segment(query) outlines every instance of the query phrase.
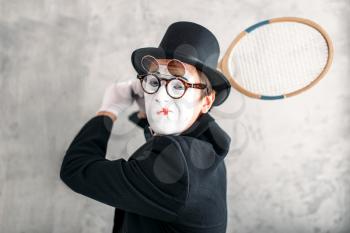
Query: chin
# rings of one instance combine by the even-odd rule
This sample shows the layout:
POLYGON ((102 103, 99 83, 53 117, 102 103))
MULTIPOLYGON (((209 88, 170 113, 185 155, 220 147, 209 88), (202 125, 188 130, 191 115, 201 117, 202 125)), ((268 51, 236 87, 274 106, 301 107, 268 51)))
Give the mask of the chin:
POLYGON ((158 134, 164 135, 168 135, 176 133, 178 133, 173 130, 163 128, 155 127, 154 128, 151 126, 154 131, 158 134))
POLYGON ((176 127, 168 128, 170 127, 166 128, 164 127, 169 126, 169 123, 168 125, 164 124, 158 125, 160 124, 151 124, 151 122, 150 121, 150 126, 155 133, 157 134, 164 135, 179 134, 183 131, 182 130, 176 127))

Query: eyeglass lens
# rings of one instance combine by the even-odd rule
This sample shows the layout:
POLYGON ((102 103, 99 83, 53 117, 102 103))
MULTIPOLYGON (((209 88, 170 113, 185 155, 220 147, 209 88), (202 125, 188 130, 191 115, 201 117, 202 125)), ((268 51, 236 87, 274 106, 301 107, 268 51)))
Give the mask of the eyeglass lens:
POLYGON ((143 57, 141 61, 141 64, 144 70, 149 73, 154 73, 158 71, 159 69, 159 64, 156 59, 153 56, 147 55, 143 57))

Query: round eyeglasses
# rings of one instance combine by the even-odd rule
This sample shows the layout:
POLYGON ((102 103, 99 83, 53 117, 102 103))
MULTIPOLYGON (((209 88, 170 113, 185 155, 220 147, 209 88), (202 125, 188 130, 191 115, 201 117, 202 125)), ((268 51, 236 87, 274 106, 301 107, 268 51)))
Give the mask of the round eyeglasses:
POLYGON ((186 78, 182 77, 175 77, 171 75, 163 75, 162 73, 162 76, 168 76, 172 77, 168 79, 160 77, 160 74, 150 73, 146 73, 148 74, 138 74, 137 77, 140 81, 142 87, 145 92, 149 94, 153 94, 157 92, 159 89, 161 85, 161 80, 165 80, 166 82, 166 88, 167 94, 171 97, 175 99, 178 99, 182 97, 186 92, 188 88, 204 89, 206 88, 206 84, 200 83, 190 83, 184 80, 186 78))

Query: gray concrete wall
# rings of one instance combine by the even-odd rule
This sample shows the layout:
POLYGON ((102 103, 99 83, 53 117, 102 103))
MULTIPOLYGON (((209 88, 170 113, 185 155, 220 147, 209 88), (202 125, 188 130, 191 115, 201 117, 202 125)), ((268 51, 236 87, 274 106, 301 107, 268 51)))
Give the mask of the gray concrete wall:
MULTIPOLYGON (((349 36, 350 2, 346 0, 272 1, 259 0, 179 1, 153 0, 132 1, 48 0, 0 0, 0 179, 0 233, 94 233, 111 232, 114 209, 71 191, 59 178, 59 170, 64 153, 73 137, 86 121, 93 117, 100 105, 104 90, 108 84, 115 80, 124 80, 136 77, 130 62, 131 51, 141 47, 158 45, 168 25, 174 21, 187 20, 203 24, 216 34, 223 52, 240 31, 258 21, 281 16, 297 16, 311 19, 319 23, 328 31, 334 42, 335 48, 334 63, 328 75, 316 86, 304 94, 281 101, 259 101, 245 97, 235 91, 221 108, 212 110, 213 115, 232 137, 231 151, 227 158, 229 219, 227 233, 350 233, 350 125, 349 36), (224 117, 222 113, 231 113, 231 119, 224 117)), ((142 132, 126 120, 126 115, 136 109, 136 103, 114 126, 108 150, 108 159, 128 158, 137 147, 144 143, 142 132)))

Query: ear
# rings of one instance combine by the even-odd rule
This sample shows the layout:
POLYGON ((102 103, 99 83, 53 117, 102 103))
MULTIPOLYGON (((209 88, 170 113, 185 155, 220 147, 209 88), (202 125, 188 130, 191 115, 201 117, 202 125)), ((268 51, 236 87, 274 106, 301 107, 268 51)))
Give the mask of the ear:
POLYGON ((202 105, 201 112, 203 113, 207 113, 210 108, 212 105, 215 99, 215 91, 214 91, 209 95, 205 96, 202 101, 202 105))

